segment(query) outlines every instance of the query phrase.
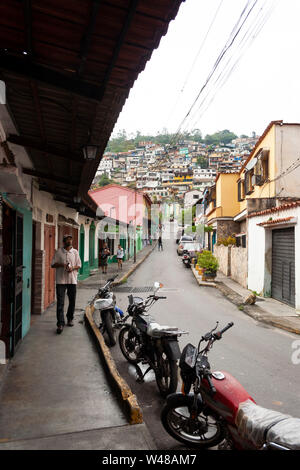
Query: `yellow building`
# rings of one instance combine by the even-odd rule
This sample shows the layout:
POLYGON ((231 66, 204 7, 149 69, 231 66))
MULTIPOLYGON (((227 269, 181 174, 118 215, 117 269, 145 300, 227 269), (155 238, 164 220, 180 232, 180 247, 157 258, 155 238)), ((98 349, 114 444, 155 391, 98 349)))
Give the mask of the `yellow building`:
POLYGON ((234 236, 239 227, 239 225, 234 222, 234 217, 239 210, 239 202, 237 196, 237 192, 235 191, 239 177, 239 173, 219 173, 216 178, 215 185, 208 189, 205 197, 206 199, 206 209, 205 213, 207 220, 207 225, 212 227, 213 231, 209 233, 208 246, 209 249, 213 249, 213 245, 221 238, 226 238, 229 236, 234 236))

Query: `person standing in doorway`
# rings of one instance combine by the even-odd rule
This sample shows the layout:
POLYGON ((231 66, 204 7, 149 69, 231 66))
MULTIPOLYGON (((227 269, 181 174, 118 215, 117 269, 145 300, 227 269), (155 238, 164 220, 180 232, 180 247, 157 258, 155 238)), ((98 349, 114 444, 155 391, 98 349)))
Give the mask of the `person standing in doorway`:
POLYGON ((56 269, 56 284, 57 306, 57 333, 61 334, 65 325, 64 310, 65 293, 67 292, 69 303, 67 314, 67 326, 73 327, 73 321, 75 308, 78 271, 81 267, 81 262, 78 251, 72 247, 72 235, 64 235, 63 240, 63 247, 57 250, 52 260, 51 267, 56 269))
POLYGON ((121 269, 122 271, 122 264, 124 256, 124 251, 122 247, 120 246, 122 245, 118 245, 117 256, 118 265, 118 269, 121 269))
POLYGON ((108 273, 107 272, 108 256, 111 254, 109 249, 107 243, 104 243, 100 254, 100 262, 102 269, 102 273, 104 274, 108 273))

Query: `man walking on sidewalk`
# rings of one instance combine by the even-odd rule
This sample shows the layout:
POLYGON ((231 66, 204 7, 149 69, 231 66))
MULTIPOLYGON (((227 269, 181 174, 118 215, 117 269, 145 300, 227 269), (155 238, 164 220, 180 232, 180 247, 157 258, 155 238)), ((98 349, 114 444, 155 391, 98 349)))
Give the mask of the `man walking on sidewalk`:
POLYGON ((57 250, 52 260, 51 267, 56 269, 56 284, 57 306, 57 332, 58 334, 62 333, 65 324, 64 313, 64 303, 66 290, 69 301, 69 304, 67 314, 68 326, 73 326, 73 320, 75 308, 76 296, 76 290, 78 271, 81 266, 81 261, 77 250, 72 247, 72 235, 64 235, 63 240, 64 247, 57 250))

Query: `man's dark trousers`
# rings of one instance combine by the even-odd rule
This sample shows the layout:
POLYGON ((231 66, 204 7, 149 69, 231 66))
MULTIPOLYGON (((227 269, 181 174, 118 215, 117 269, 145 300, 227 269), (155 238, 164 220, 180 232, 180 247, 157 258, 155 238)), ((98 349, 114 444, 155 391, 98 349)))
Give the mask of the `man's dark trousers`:
POLYGON ((56 284, 57 306, 57 326, 65 326, 64 311, 65 292, 67 291, 67 295, 69 300, 69 304, 67 312, 67 320, 72 321, 74 316, 76 297, 76 284, 56 284))

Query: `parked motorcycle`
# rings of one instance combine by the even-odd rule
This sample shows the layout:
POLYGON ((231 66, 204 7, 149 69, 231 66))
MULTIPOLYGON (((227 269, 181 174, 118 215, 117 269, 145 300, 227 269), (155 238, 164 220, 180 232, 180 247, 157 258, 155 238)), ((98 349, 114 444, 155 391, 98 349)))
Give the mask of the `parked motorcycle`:
POLYGON ((159 299, 166 299, 166 297, 156 295, 161 284, 155 282, 154 294, 149 296, 144 300, 138 297, 129 296, 128 316, 125 319, 132 316, 132 324, 127 324, 120 330, 119 339, 119 344, 122 352, 127 361, 135 366, 138 378, 138 382, 143 383, 146 375, 150 370, 154 371, 157 384, 161 395, 164 397, 176 391, 178 382, 178 366, 177 362, 180 357, 180 351, 178 343, 178 337, 186 332, 180 330, 176 327, 163 326, 158 324, 155 320, 148 315, 148 311, 159 299), (146 364, 149 366, 144 374, 139 366, 139 363, 146 364))
POLYGON ((300 449, 300 419, 258 406, 254 400, 237 380, 228 373, 223 371, 211 372, 210 364, 207 356, 215 341, 221 339, 224 332, 234 325, 230 322, 225 328, 216 332, 218 322, 216 327, 209 332, 202 336, 197 348, 190 343, 183 349, 180 361, 182 383, 182 392, 169 395, 161 414, 161 419, 164 427, 169 434, 178 441, 192 448, 208 448, 218 445, 220 449, 258 450, 278 450, 300 449), (201 351, 200 346, 203 341, 206 345, 201 351), (193 393, 189 392, 193 386, 193 393))
POLYGON ((108 279, 107 283, 102 287, 98 291, 92 302, 94 305, 95 309, 100 311, 101 321, 99 328, 104 335, 107 334, 108 340, 110 346, 114 346, 117 341, 117 334, 116 330, 120 327, 120 321, 122 320, 120 312, 122 312, 116 306, 116 297, 110 289, 111 285, 114 281, 118 275, 115 276, 115 277, 108 279))
POLYGON ((191 261, 192 263, 191 257, 188 251, 189 250, 185 250, 183 251, 182 260, 183 264, 187 267, 185 268, 190 268, 191 266, 191 261))

